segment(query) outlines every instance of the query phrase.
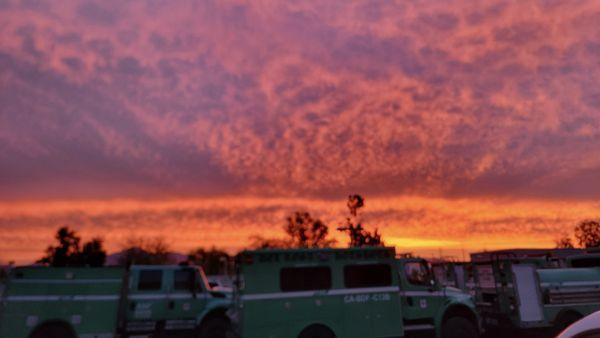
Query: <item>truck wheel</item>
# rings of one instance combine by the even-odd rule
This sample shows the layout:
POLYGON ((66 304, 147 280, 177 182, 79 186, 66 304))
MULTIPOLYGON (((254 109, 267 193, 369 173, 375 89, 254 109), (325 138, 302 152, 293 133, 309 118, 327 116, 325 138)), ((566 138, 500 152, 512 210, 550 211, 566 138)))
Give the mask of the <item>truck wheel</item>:
POLYGON ((225 338, 229 337, 227 333, 231 330, 229 322, 227 319, 220 317, 214 317, 209 319, 202 324, 198 338, 225 338))
POLYGON ((478 338, 478 330, 472 322, 464 318, 460 317, 452 317, 445 322, 442 328, 442 338, 478 338))
POLYGON ((69 328, 62 325, 54 324, 50 324, 48 325, 44 325, 35 330, 33 334, 29 338, 75 338, 73 332, 69 328))
POLYGON ((553 335, 557 335, 573 323, 577 321, 583 317, 577 313, 573 312, 567 312, 563 314, 562 314, 555 323, 553 329, 553 335))
POLYGON ((331 330, 324 326, 320 325, 315 325, 307 328, 302 331, 298 337, 299 338, 335 338, 335 336, 331 330))

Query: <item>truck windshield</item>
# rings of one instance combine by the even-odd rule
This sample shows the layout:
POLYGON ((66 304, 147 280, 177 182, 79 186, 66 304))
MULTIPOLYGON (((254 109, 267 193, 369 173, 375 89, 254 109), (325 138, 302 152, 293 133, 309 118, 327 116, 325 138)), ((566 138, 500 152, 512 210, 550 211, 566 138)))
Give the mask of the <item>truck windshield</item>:
POLYGON ((404 265, 406 277, 409 283, 416 285, 430 285, 432 279, 430 271, 427 265, 423 262, 408 262, 404 265))
POLYGON ((208 280, 203 270, 204 269, 198 268, 197 270, 200 277, 199 280, 199 286, 200 290, 211 290, 212 288, 209 284, 208 280))

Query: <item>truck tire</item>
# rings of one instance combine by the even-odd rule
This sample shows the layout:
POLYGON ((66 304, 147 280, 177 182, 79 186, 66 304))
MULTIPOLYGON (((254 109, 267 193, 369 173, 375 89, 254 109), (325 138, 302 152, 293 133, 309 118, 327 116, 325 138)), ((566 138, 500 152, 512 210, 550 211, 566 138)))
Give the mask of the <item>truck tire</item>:
POLYGON ((322 325, 313 325, 303 330, 298 337, 299 338, 335 338, 334 334, 331 330, 326 327, 322 325))
POLYGON ((198 338, 225 338, 229 337, 228 333, 231 329, 229 321, 225 318, 221 317, 213 317, 208 319, 202 324, 198 338))
POLYGON ((476 326, 472 322, 465 318, 459 317, 452 317, 445 322, 442 327, 442 338, 475 338, 479 337, 478 331, 476 326))
POLYGON ((40 327, 33 332, 30 336, 30 338, 75 338, 73 331, 69 328, 63 325, 57 324, 48 324, 40 327))
POLYGON ((566 312, 559 316, 559 317, 556 321, 552 329, 552 333, 553 335, 557 335, 573 323, 577 321, 583 317, 579 314, 575 312, 566 312))

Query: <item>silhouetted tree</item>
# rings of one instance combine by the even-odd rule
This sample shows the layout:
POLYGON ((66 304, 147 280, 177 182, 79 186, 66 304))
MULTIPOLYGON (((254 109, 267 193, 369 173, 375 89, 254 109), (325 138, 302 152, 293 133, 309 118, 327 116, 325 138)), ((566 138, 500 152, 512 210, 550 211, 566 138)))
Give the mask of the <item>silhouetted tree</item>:
POLYGON ((574 247, 574 245, 570 237, 566 235, 560 238, 555 241, 556 247, 558 249, 573 249, 574 247))
POLYGON ((54 267, 75 266, 101 266, 105 263, 106 253, 102 246, 102 240, 97 238, 91 240, 83 245, 84 251, 81 251, 80 246, 81 238, 77 235, 75 231, 71 230, 67 227, 60 227, 54 238, 58 241, 58 246, 49 246, 46 250, 46 255, 36 262, 46 264, 54 267))
POLYGON ((224 274, 228 273, 229 269, 229 265, 231 261, 230 255, 226 252, 213 247, 209 250, 205 250, 204 248, 198 248, 192 251, 188 255, 188 260, 193 263, 197 265, 202 267, 204 271, 207 275, 213 275, 224 274))
POLYGON ((289 237, 283 239, 273 238, 267 238, 257 235, 250 237, 251 243, 250 247, 254 249, 296 248, 323 248, 332 246, 336 240, 327 238, 329 230, 327 225, 319 219, 315 219, 307 212, 297 212, 286 218, 287 223, 284 227, 285 232, 289 237))
POLYGON ((352 247, 377 246, 384 246, 384 243, 381 238, 381 234, 379 234, 378 229, 375 229, 373 233, 370 232, 364 229, 361 223, 354 225, 350 218, 348 218, 346 226, 338 227, 338 231, 347 232, 350 238, 349 246, 352 247))
POLYGON ((586 248, 591 248, 600 247, 600 222, 596 220, 584 220, 578 224, 575 228, 575 236, 577 240, 579 245, 586 248))
POLYGON ((330 247, 335 241, 327 238, 328 234, 328 226, 319 219, 313 219, 308 212, 295 212, 293 215, 287 218, 287 223, 285 230, 290 237, 292 247, 305 248, 309 247, 314 248, 330 247))
POLYGON ((361 195, 355 194, 353 195, 349 195, 347 203, 347 205, 352 216, 356 217, 357 215, 358 210, 364 206, 364 199, 361 195))
POLYGON ((83 265, 87 265, 95 267, 103 266, 106 260, 107 255, 103 248, 103 243, 102 239, 98 238, 93 238, 92 240, 84 244, 82 249, 80 255, 83 265))
POLYGON ((349 209, 351 216, 346 219, 346 225, 344 226, 338 227, 338 231, 347 232, 350 238, 349 246, 353 247, 376 246, 384 246, 384 242, 381 240, 381 235, 376 228, 373 233, 372 233, 364 228, 361 221, 358 220, 358 212, 360 208, 364 207, 364 199, 361 195, 355 194, 348 197, 347 205, 349 209))
POLYGON ((133 264, 148 265, 161 265, 174 263, 170 260, 169 253, 169 245, 161 238, 158 237, 153 239, 135 238, 129 238, 122 253, 118 260, 118 264, 122 266, 129 266, 133 264))

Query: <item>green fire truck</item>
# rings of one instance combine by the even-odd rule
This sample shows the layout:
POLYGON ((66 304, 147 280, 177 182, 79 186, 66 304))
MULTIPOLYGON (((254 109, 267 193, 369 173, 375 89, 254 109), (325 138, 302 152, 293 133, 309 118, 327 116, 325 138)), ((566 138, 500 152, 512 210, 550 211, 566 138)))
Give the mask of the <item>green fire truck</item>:
POLYGON ((401 337, 426 333, 435 333, 439 337, 476 337, 478 333, 478 319, 471 297, 457 290, 439 287, 435 282, 426 261, 416 258, 395 259, 395 248, 351 248, 347 249, 304 249, 244 251, 237 256, 236 290, 234 294, 234 308, 231 313, 238 334, 245 338, 350 338, 401 337))
POLYGON ((163 337, 167 336, 213 338, 225 337, 229 322, 226 312, 231 303, 231 294, 211 291, 201 268, 186 266, 133 266, 128 269, 115 267, 85 268, 18 267, 11 271, 0 305, 0 338, 74 338, 163 337))
POLYGON ((486 325, 495 328, 510 328, 520 330, 543 330, 555 333, 582 317, 600 309, 600 268, 582 268, 564 267, 576 261, 570 259, 569 252, 563 251, 554 252, 550 251, 544 255, 516 253, 510 254, 507 249, 500 253, 492 252, 473 254, 472 259, 474 266, 476 289, 476 303, 486 325))

